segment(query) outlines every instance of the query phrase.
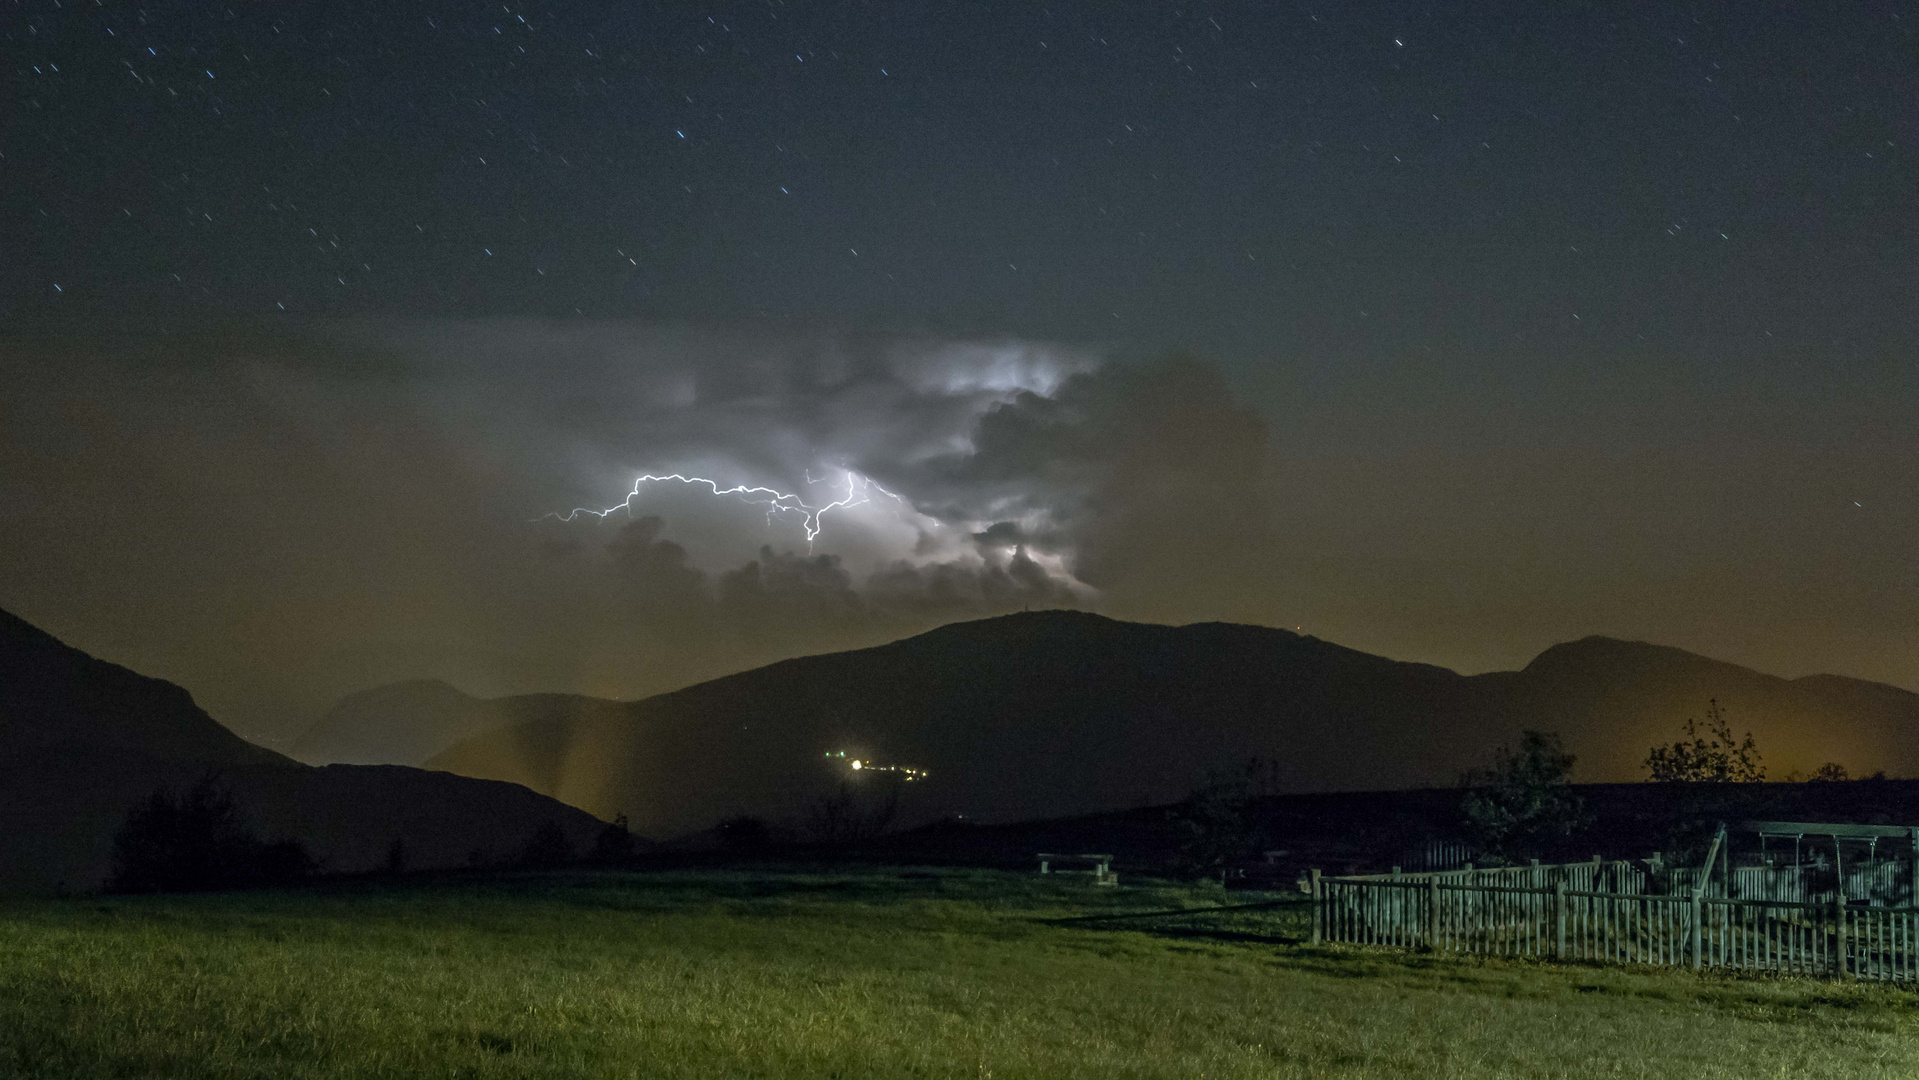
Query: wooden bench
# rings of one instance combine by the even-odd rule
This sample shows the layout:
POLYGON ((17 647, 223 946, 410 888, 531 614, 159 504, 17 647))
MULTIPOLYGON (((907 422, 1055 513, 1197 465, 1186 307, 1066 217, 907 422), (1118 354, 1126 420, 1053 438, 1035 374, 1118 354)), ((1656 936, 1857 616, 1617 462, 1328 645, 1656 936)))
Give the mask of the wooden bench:
POLYGON ((1109 854, 1076 854, 1038 853, 1039 873, 1044 874, 1055 873, 1051 864, 1056 861, 1082 861, 1092 863, 1096 886, 1113 886, 1117 884, 1117 874, 1111 871, 1110 867, 1113 857, 1109 854))

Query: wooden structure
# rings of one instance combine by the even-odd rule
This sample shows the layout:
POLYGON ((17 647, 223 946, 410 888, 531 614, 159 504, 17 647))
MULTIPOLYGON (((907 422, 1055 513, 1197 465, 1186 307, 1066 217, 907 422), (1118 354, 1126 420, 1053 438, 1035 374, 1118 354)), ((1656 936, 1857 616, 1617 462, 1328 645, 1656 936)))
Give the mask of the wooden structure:
MULTIPOLYGON (((1908 826, 1770 821, 1746 821, 1740 828, 1758 835, 1764 869, 1774 869, 1767 849, 1768 841, 1792 841, 1794 854, 1788 868, 1798 874, 1807 848, 1831 849, 1834 872, 1840 891, 1855 899, 1895 901, 1902 898, 1910 905, 1919 907, 1919 826, 1908 826), (1866 847, 1865 860, 1855 858, 1849 874, 1844 844, 1847 840, 1866 847), (1881 860, 1882 843, 1886 858, 1881 860)), ((1727 882, 1730 896, 1738 881, 1729 875, 1727 882)))
POLYGON ((1715 862, 1724 870, 1727 834, 1722 826, 1697 874, 1679 891, 1649 892, 1644 872, 1630 863, 1595 862, 1444 873, 1325 877, 1313 870, 1307 883, 1314 902, 1312 940, 1484 954, 1919 982, 1919 905, 1871 906, 1848 902, 1842 875, 1832 895, 1793 901, 1708 894, 1715 862))
POLYGON ((1039 873, 1048 874, 1056 872, 1052 868, 1053 862, 1066 861, 1081 861, 1093 863, 1094 884, 1101 886, 1117 886, 1117 874, 1109 870, 1113 857, 1109 854, 1074 854, 1038 853, 1039 873))

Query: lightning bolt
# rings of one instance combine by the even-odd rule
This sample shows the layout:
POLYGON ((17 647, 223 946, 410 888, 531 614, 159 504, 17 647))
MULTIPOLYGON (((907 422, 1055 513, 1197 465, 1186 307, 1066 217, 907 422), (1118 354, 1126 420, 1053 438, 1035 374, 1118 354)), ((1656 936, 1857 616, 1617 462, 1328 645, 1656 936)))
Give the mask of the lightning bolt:
POLYGON ((638 477, 623 502, 601 509, 578 507, 563 515, 556 512, 543 516, 565 522, 586 514, 603 518, 621 510, 631 513, 635 501, 648 483, 678 482, 682 484, 707 486, 715 497, 735 496, 751 504, 764 505, 769 523, 777 513, 800 514, 809 550, 823 528, 823 518, 830 511, 861 505, 871 501, 871 491, 904 503, 902 497, 885 489, 869 478, 849 470, 842 470, 846 479, 846 494, 823 505, 813 506, 798 495, 763 486, 740 484, 724 487, 717 481, 702 477, 679 474, 656 475, 648 474, 638 477))

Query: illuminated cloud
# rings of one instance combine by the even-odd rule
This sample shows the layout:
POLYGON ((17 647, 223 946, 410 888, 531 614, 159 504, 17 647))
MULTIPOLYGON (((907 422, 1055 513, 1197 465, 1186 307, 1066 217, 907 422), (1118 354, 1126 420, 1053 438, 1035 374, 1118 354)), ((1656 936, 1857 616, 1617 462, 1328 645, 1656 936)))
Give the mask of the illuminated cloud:
POLYGON ((170 649, 146 662, 189 685, 248 733, 294 728, 342 694, 404 678, 439 677, 481 695, 550 689, 634 698, 793 655, 878 643, 955 620, 1031 608, 1073 606, 1170 619, 1215 617, 1263 532, 1263 430, 1203 365, 1113 366, 1089 350, 1043 343, 727 332, 602 323, 447 321, 330 325, 291 339, 174 343, 164 358, 80 354, 34 365, 8 421, 15 441, 23 560, 55 571, 16 581, 12 596, 29 611, 41 583, 65 582, 45 602, 98 619, 116 635, 170 649), (710 484, 635 481, 674 474, 773 490, 829 512, 769 512, 766 497, 717 496, 710 484), (66 564, 111 570, 61 579, 66 564), (618 512, 559 520, 575 506, 618 512))

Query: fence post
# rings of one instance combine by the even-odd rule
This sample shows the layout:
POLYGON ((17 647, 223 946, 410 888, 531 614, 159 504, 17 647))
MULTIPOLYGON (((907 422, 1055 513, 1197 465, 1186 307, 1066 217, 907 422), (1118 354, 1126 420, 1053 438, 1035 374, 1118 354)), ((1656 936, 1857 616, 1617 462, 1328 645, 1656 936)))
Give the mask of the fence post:
MULTIPOLYGON (((1390 892, 1393 899, 1393 945, 1402 946, 1412 933, 1412 916, 1410 912, 1412 905, 1407 899, 1411 894, 1402 888, 1396 888, 1390 892)), ((1399 867, 1393 867, 1393 880, 1400 880, 1406 876, 1399 873, 1399 867)))
POLYGON ((1843 879, 1834 897, 1834 920, 1835 926, 1834 949, 1835 974, 1842 979, 1848 979, 1854 976, 1847 963, 1848 939, 1848 916, 1843 879))
POLYGON ((1563 879, 1553 883, 1553 906, 1556 930, 1555 958, 1561 960, 1565 959, 1566 947, 1566 889, 1563 879))
POLYGON ((1320 869, 1314 868, 1309 871, 1310 877, 1313 911, 1311 943, 1318 946, 1323 940, 1324 903, 1320 869))
POLYGON ((1703 908, 1700 889, 1695 889, 1690 896, 1689 915, 1691 926, 1690 945, 1692 967, 1696 972, 1703 967, 1702 949, 1703 945, 1702 922, 1703 908))
POLYGON ((1428 922, 1427 933, 1429 949, 1437 952, 1440 947, 1440 889, 1438 879, 1436 875, 1428 879, 1428 922))
POLYGON ((1909 828, 1909 835, 1911 843, 1910 864, 1911 889, 1908 900, 1908 907, 1919 907, 1919 825, 1909 828))

